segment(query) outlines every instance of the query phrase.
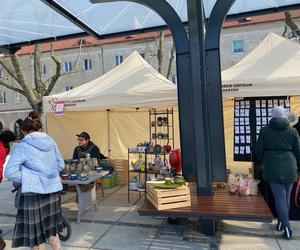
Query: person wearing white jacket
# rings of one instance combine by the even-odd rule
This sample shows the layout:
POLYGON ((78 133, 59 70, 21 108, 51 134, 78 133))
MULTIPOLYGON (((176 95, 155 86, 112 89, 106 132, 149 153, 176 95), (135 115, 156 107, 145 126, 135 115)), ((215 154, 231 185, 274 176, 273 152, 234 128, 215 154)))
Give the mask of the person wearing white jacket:
POLYGON ((12 247, 20 247, 25 246, 34 249, 45 249, 44 243, 48 240, 54 249, 61 249, 58 233, 62 230, 62 225, 60 199, 60 193, 62 186, 59 172, 63 170, 64 166, 64 161, 54 140, 46 134, 41 132, 42 125, 36 114, 32 112, 24 121, 21 127, 22 132, 25 136, 12 152, 4 173, 5 177, 15 183, 20 183, 21 192, 19 202, 15 228, 12 243, 12 247))

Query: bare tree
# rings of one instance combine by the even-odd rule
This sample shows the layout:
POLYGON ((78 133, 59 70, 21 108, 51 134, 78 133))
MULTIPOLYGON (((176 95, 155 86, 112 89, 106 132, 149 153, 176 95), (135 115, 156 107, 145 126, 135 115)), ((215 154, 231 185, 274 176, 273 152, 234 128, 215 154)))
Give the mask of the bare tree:
POLYGON ((165 31, 161 31, 157 33, 157 37, 155 37, 154 44, 155 42, 155 47, 154 49, 150 46, 148 41, 146 41, 146 51, 150 53, 150 55, 155 57, 157 58, 158 66, 158 72, 163 75, 167 78, 169 78, 172 72, 172 67, 175 57, 175 46, 173 41, 172 47, 170 51, 170 56, 168 61, 166 73, 164 71, 164 64, 166 55, 164 54, 165 50, 164 49, 165 35, 165 31))
MULTIPOLYGON (((19 55, 16 53, 5 57, 0 60, 0 64, 8 74, 12 78, 14 83, 11 82, 9 77, 0 80, 0 85, 1 85, 22 95, 26 97, 30 105, 34 111, 41 113, 42 111, 42 97, 50 94, 54 87, 60 77, 76 72, 77 70, 80 54, 75 62, 75 66, 71 72, 62 72, 61 63, 59 59, 54 53, 53 49, 53 45, 51 43, 51 58, 55 66, 55 73, 47 79, 42 79, 41 70, 41 45, 35 45, 33 57, 34 67, 33 66, 34 76, 34 84, 28 81, 22 64, 21 63, 19 55)), ((81 42, 80 47, 81 49, 81 42)))
POLYGON ((300 36, 300 31, 299 27, 293 19, 290 12, 285 12, 285 29, 283 33, 283 36, 290 38, 297 36, 299 40, 300 36))

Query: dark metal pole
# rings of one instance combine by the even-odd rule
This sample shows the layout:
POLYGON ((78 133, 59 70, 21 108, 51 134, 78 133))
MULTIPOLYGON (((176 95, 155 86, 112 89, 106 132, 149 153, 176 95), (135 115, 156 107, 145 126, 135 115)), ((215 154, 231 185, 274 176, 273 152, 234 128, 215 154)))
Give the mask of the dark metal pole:
POLYGON ((204 26, 203 5, 202 0, 190 0, 187 2, 188 8, 189 30, 191 50, 192 76, 192 87, 193 91, 192 98, 192 105, 193 109, 191 111, 194 116, 194 121, 193 126, 195 137, 196 162, 197 190, 198 195, 212 195, 212 190, 211 186, 212 182, 211 173, 211 150, 209 128, 207 93, 205 60, 204 53, 204 26))
POLYGON ((214 181, 226 181, 226 162, 225 141, 224 132, 223 111, 222 88, 221 76, 220 53, 219 44, 220 46, 220 34, 225 17, 235 0, 218 0, 216 3, 209 17, 206 29, 205 46, 205 56, 207 77, 208 95, 208 104, 209 130, 211 142, 211 149, 214 155, 211 159, 212 173, 214 181))
MULTIPOLYGON (((197 190, 197 194, 201 196, 209 195, 213 195, 212 188, 212 148, 210 134, 209 132, 210 124, 208 108, 208 88, 206 80, 206 67, 204 49, 204 30, 205 20, 202 0, 188 0, 188 7, 189 30, 191 49, 191 55, 193 86, 193 91, 192 102, 194 118, 194 129, 196 153, 196 162, 197 190)), ((212 219, 207 219, 199 218, 199 230, 203 233, 209 235, 215 235, 215 221, 212 219)))

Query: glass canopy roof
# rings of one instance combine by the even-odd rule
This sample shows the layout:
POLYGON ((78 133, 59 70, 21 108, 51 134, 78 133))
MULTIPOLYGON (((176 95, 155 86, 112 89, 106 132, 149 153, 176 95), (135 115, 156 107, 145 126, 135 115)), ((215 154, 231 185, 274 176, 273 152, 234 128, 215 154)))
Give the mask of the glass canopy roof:
MULTIPOLYGON (((138 32, 157 27, 164 26, 165 22, 153 11, 146 7, 132 2, 120 2, 92 4, 89 0, 0 0, 1 7, 0 12, 0 46, 7 46, 11 47, 24 45, 33 43, 58 39, 64 37, 70 37, 73 35, 81 34, 85 31, 78 27, 74 22, 78 21, 87 27, 96 34, 105 36, 127 32, 138 32), (46 3, 51 4, 57 4, 67 15, 73 19, 73 22, 68 19, 48 6, 46 3)), ((268 9, 277 10, 285 7, 300 8, 300 0, 237 0, 228 14, 233 15, 240 14, 268 9)), ((176 11, 183 22, 187 22, 187 0, 167 0, 176 11)), ((208 18, 216 0, 204 0, 205 16, 208 18)))

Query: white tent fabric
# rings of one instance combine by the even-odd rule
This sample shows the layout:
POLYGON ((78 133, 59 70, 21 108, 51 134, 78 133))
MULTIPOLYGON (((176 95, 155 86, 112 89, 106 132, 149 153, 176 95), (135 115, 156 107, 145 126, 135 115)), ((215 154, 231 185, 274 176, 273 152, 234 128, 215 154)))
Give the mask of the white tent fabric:
POLYGON ((67 92, 49 96, 43 97, 43 106, 44 112, 54 112, 54 103, 57 101, 65 101, 65 111, 99 110, 102 109, 139 108, 163 107, 172 106, 177 106, 177 89, 175 85, 159 73, 140 56, 138 52, 133 52, 123 63, 105 74, 87 83, 67 92))
POLYGON ((237 64, 230 68, 222 72, 222 84, 223 98, 244 97, 271 96, 281 96, 300 95, 300 45, 297 43, 272 33, 270 33, 258 47, 251 52, 237 64))

